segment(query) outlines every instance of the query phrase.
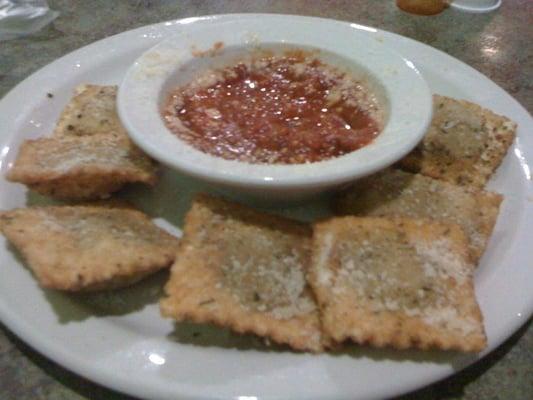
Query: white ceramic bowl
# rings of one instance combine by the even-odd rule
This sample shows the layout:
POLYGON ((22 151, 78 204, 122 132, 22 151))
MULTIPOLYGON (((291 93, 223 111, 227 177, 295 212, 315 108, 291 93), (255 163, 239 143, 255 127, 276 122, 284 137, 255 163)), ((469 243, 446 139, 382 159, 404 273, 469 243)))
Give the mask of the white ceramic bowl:
POLYGON ((226 189, 266 199, 300 199, 341 185, 372 173, 388 166, 407 154, 419 141, 427 129, 432 115, 432 98, 429 88, 414 64, 381 43, 380 38, 372 33, 372 29, 355 24, 340 24, 325 31, 311 29, 305 20, 297 20, 285 25, 282 19, 274 15, 261 17, 261 24, 251 18, 241 21, 222 21, 190 29, 162 42, 141 56, 129 69, 119 89, 118 98, 119 116, 134 142, 151 156, 169 167, 226 189), (387 118, 384 129, 371 144, 343 156, 315 163, 284 165, 253 164, 219 158, 195 149, 167 129, 161 116, 161 110, 171 90, 186 83, 203 70, 226 65, 237 57, 259 47, 276 45, 318 49, 322 59, 330 64, 349 69, 364 79, 385 106, 387 118), (213 56, 198 56, 198 52, 212 48, 216 42, 222 42, 225 46, 213 56), (265 24, 264 18, 273 19, 265 24))

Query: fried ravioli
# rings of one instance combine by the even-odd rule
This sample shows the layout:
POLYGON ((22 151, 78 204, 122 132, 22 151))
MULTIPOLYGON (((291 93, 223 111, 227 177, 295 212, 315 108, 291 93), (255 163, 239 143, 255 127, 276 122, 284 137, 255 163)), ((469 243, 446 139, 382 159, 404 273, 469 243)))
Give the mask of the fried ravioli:
POLYGON ((108 197, 111 193, 120 189, 124 184, 137 182, 153 185, 156 180, 156 166, 149 158, 131 143, 112 137, 102 137, 88 136, 81 137, 57 139, 52 137, 26 141, 21 145, 16 161, 6 176, 9 181, 22 183, 41 194, 63 199, 77 200, 101 198, 108 197))
POLYGON ((483 252, 490 237, 498 216, 499 208, 503 197, 499 194, 481 190, 472 190, 418 174, 413 174, 393 169, 389 169, 356 182, 354 186, 337 197, 335 208, 338 213, 365 216, 390 217, 396 216, 423 219, 433 219, 460 225, 468 235, 470 251, 473 263, 477 263, 483 252))
POLYGON ((196 198, 186 218, 183 240, 176 261, 171 269, 171 277, 166 287, 167 297, 161 301, 162 314, 178 321, 190 321, 198 323, 210 323, 229 328, 239 333, 252 333, 281 344, 287 344, 295 350, 322 351, 321 332, 317 308, 306 281, 306 270, 309 264, 311 231, 308 226, 276 216, 267 215, 230 202, 202 195, 196 198))
POLYGON ((483 188, 491 176, 501 163, 514 139, 516 131, 516 124, 510 120, 472 103, 443 96, 435 95, 433 120, 427 133, 419 145, 398 164, 401 168, 411 172, 417 172, 433 178, 468 187, 483 188))
POLYGON ((319 304, 324 332, 338 343, 348 340, 377 347, 389 346, 400 349, 410 348, 452 350, 475 352, 483 350, 486 345, 481 313, 475 298, 472 275, 474 268, 468 261, 467 238, 459 226, 418 220, 347 217, 342 217, 314 225, 312 266, 308 277, 319 304))
POLYGON ((39 282, 43 287, 67 291, 89 291, 115 288, 130 285, 159 270, 170 266, 175 258, 178 245, 178 240, 153 224, 145 214, 131 208, 123 208, 114 203, 108 207, 101 203, 97 205, 37 207, 17 209, 0 213, 0 229, 7 238, 22 255, 39 282))

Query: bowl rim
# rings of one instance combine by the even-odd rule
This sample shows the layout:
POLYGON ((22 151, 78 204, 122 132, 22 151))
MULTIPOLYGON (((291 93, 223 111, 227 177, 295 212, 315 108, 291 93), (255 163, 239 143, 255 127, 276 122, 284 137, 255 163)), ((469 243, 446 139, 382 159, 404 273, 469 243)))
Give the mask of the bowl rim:
POLYGON ((424 135, 430 123, 432 115, 432 95, 426 82, 414 63, 384 45, 374 30, 355 24, 335 24, 326 32, 310 32, 307 28, 305 21, 296 21, 287 26, 281 16, 269 16, 276 29, 265 29, 269 24, 255 24, 253 19, 220 24, 215 21, 195 29, 189 29, 166 39, 144 53, 131 65, 119 87, 117 99, 117 108, 120 119, 134 142, 153 158, 174 169, 195 177, 217 183, 262 188, 302 188, 316 186, 329 186, 346 182, 365 176, 391 165, 412 150, 424 135), (183 65, 198 56, 195 49, 209 49, 215 42, 223 42, 226 47, 242 46, 246 49, 251 49, 266 43, 311 47, 329 52, 350 60, 370 71, 372 76, 383 88, 390 107, 388 121, 381 133, 369 144, 360 149, 341 156, 318 162, 302 164, 253 164, 235 160, 228 160, 199 151, 173 134, 164 124, 159 105, 159 100, 169 78, 183 65))

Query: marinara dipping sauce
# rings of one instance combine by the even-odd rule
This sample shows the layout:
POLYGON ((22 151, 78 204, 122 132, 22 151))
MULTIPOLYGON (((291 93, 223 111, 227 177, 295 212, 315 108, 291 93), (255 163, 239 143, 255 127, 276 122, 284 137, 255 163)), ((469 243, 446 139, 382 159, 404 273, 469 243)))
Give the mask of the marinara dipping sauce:
POLYGON ((350 75, 320 61, 309 52, 291 51, 280 55, 264 54, 258 57, 244 60, 231 67, 207 72, 187 85, 176 89, 169 98, 164 113, 166 126, 182 139, 201 151, 227 159, 252 163, 291 164, 316 162, 349 153, 370 143, 382 130, 381 111, 376 100, 363 84, 350 75))

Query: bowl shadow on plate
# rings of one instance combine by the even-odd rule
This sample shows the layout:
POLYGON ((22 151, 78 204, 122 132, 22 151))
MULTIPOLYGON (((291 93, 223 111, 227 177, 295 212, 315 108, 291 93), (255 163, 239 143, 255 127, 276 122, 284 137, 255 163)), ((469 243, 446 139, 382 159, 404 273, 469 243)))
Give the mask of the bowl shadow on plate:
POLYGON ((27 265, 25 260, 15 247, 7 241, 6 250, 11 253, 17 264, 28 271, 28 272, 36 282, 37 290, 42 291, 44 297, 50 305, 57 317, 60 323, 67 323, 73 321, 81 321, 95 315, 92 311, 82 304, 76 301, 72 301, 73 295, 68 293, 44 288, 38 285, 35 277, 31 268, 27 265))
POLYGON ((26 195, 26 206, 29 207, 55 206, 60 205, 64 205, 64 203, 62 202, 40 194, 31 190, 27 190, 26 195))
MULTIPOLYGON (((176 227, 182 227, 184 223, 184 218, 190 207, 193 199, 197 193, 205 193, 241 203, 267 213, 271 213, 306 222, 311 222, 332 216, 331 205, 334 191, 318 195, 314 199, 297 202, 273 202, 266 199, 250 198, 231 191, 222 189, 194 178, 183 175, 166 167, 161 167, 159 180, 155 186, 151 187, 141 184, 128 184, 121 190, 113 194, 112 200, 124 200, 144 212, 152 218, 162 218, 176 227)), ((76 202, 64 202, 52 199, 29 190, 26 193, 26 206, 76 205, 76 202)), ((89 202, 77 202, 86 205, 89 202)))
POLYGON ((118 193, 118 197, 132 203, 152 218, 163 218, 171 224, 177 227, 182 227, 184 222, 184 218, 190 207, 191 202, 194 196, 197 192, 201 192, 215 194, 212 187, 193 178, 188 177, 164 167, 162 167, 159 176, 159 180, 154 187, 147 187, 146 185, 136 184, 128 185, 118 193))
POLYGON ((181 174, 166 167, 161 167, 159 182, 152 188, 141 185, 129 185, 118 193, 119 197, 132 203, 153 218, 162 218, 177 227, 183 226, 185 216, 190 207, 192 200, 197 193, 206 193, 218 197, 222 197, 260 210, 265 212, 279 214, 291 218, 303 221, 311 221, 324 218, 332 214, 329 205, 331 201, 331 193, 322 194, 313 199, 299 202, 272 202, 267 199, 251 198, 229 189, 224 189, 181 174))
MULTIPOLYGON (((274 343, 267 341, 262 338, 252 334, 238 334, 228 329, 209 324, 200 324, 185 322, 174 323, 174 329, 166 338, 179 343, 203 347, 212 347, 245 351, 252 350, 260 352, 277 353, 308 354, 296 351, 287 346, 274 343)), ((350 357, 356 359, 370 359, 374 361, 388 361, 401 362, 408 361, 422 363, 449 364, 456 370, 461 369, 467 364, 477 359, 477 355, 473 355, 450 351, 441 351, 433 350, 429 351, 415 350, 398 350, 387 348, 375 348, 348 343, 339 348, 322 353, 334 357, 350 357)))
POLYGON ((455 351, 426 350, 408 349, 378 348, 363 345, 349 344, 344 345, 338 349, 329 352, 330 355, 336 357, 351 357, 357 359, 369 359, 375 361, 409 362, 426 363, 449 365, 455 370, 460 370, 466 365, 478 359, 477 354, 463 353, 455 351))
MULTIPOLYGON (((81 322, 92 317, 119 316, 133 313, 159 301, 163 293, 163 287, 168 278, 168 271, 160 271, 142 281, 125 288, 105 291, 81 293, 72 293, 39 287, 57 317, 59 323, 64 324, 71 322, 81 322)), ((17 250, 10 244, 6 247, 13 255, 17 262, 33 275, 33 273, 17 250)))
POLYGON ((48 289, 43 289, 44 296, 51 306, 58 319, 58 323, 65 324, 73 322, 81 322, 89 318, 126 315, 141 310, 147 306, 158 302, 163 293, 163 288, 165 283, 168 279, 168 271, 161 271, 137 283, 122 289, 107 290, 95 292, 79 293, 71 293, 48 289))
MULTIPOLYGON (((124 200, 144 212, 152 218, 163 218, 175 226, 183 226, 184 217, 190 206, 192 199, 197 192, 203 192, 216 195, 217 193, 212 187, 197 180, 180 174, 162 166, 159 176, 159 180, 154 187, 141 184, 129 184, 117 192, 113 193, 111 197, 103 200, 124 200)), ((26 207, 32 207, 65 205, 88 204, 92 201, 68 201, 56 200, 38 193, 31 190, 26 190, 26 207)))
POLYGON ((188 322, 175 322, 173 331, 167 335, 168 339, 177 343, 202 347, 213 347, 225 349, 232 349, 244 351, 252 350, 261 352, 276 353, 288 352, 289 353, 299 354, 299 352, 292 350, 287 346, 274 343, 252 334, 239 334, 234 332, 227 328, 220 327, 210 324, 200 324, 188 322))

